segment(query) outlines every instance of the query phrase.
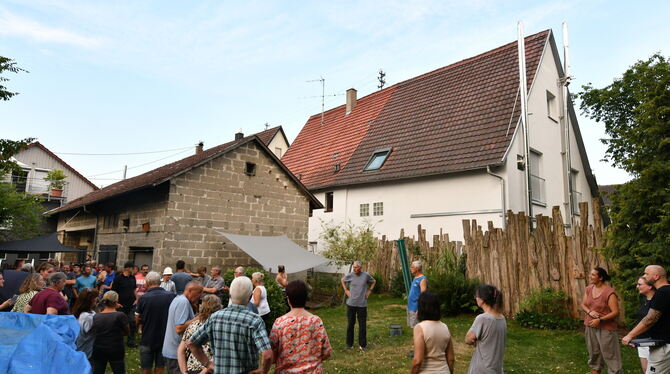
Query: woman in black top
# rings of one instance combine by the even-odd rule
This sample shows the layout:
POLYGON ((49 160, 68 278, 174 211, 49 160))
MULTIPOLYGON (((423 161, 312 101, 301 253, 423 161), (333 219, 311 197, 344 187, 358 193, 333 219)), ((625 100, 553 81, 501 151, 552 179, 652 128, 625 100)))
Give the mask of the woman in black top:
MULTIPOLYGON (((638 323, 646 316, 649 311, 651 299, 652 299, 656 291, 653 285, 649 284, 642 276, 637 281, 637 285, 636 287, 641 295, 643 295, 642 302, 637 313, 637 319, 638 323)), ((649 356, 649 347, 638 347, 638 356, 639 356, 643 372, 646 372, 647 368, 647 363, 649 356)), ((636 338, 649 338, 649 333, 647 332, 637 336, 636 338)))
POLYGON ((91 330, 95 335, 91 359, 93 364, 93 374, 104 374, 108 361, 114 374, 125 374, 125 363, 124 359, 125 353, 123 337, 129 335, 129 324, 128 317, 124 313, 115 311, 120 307, 118 300, 118 294, 114 291, 109 291, 104 294, 101 304, 104 309, 93 317, 93 324, 91 330))

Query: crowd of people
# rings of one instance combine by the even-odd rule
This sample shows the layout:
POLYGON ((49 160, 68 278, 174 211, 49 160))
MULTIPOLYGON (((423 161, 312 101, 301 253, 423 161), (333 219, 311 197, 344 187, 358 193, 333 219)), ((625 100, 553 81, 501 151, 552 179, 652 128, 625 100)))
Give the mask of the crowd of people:
MULTIPOLYGON (((244 267, 234 268, 234 280, 227 286, 217 265, 212 267, 209 275, 203 266, 193 273, 186 271, 185 261, 176 261, 174 274, 170 266, 161 272, 151 271, 148 265, 137 266, 128 261, 119 273, 114 264, 59 265, 51 262, 42 263, 34 270, 30 264, 17 263, 14 271, 0 273, 0 288, 5 286, 4 274, 10 275, 15 284, 20 280, 13 297, 0 303, 0 310, 26 313, 72 315, 78 320, 80 328, 75 347, 87 356, 94 373, 104 373, 108 365, 115 374, 125 373, 125 347, 139 347, 141 373, 162 373, 165 367, 168 373, 267 373, 274 363, 276 373, 322 373, 322 364, 333 352, 323 321, 305 309, 308 293, 308 286, 301 280, 289 281, 282 265, 274 280, 283 292, 290 311, 273 321, 269 317, 270 311, 264 273, 258 272, 247 278, 244 267), (221 296, 228 296, 228 305, 224 307, 221 296)), ((591 271, 582 302, 586 343, 592 373, 599 373, 606 368, 610 374, 622 373, 620 345, 637 344, 642 369, 647 373, 670 373, 670 287, 665 269, 657 265, 649 265, 636 284, 643 301, 638 312, 639 324, 620 341, 618 337, 619 297, 608 281, 610 277, 605 269, 597 267, 591 271)), ((407 323, 413 333, 410 373, 453 373, 455 362, 453 338, 448 326, 441 321, 440 299, 428 290, 428 284, 421 261, 414 261, 410 268, 412 276, 407 301, 407 323)), ((502 312, 503 298, 502 291, 492 285, 479 285, 475 291, 474 299, 483 312, 477 316, 464 337, 465 344, 475 346, 467 373, 503 373, 503 361, 507 337, 507 322, 502 312)), ((352 272, 340 279, 346 297, 347 328, 345 349, 354 349, 354 326, 358 323, 358 345, 361 350, 367 350, 367 301, 377 282, 355 261, 352 272)))

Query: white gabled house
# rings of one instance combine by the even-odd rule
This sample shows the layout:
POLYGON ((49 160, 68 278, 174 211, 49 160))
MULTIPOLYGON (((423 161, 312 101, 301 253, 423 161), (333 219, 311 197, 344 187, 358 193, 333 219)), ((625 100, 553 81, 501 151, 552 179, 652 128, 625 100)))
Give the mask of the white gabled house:
POLYGON ((378 233, 396 239, 402 228, 411 234, 420 223, 428 234, 449 233, 452 240, 462 240, 462 219, 475 219, 479 222, 493 221, 497 227, 502 227, 506 210, 551 215, 552 206, 559 206, 567 225, 578 213, 578 202, 589 202, 598 195, 597 185, 589 164, 572 103, 565 102, 566 92, 564 74, 553 33, 547 30, 524 38, 527 87, 528 149, 526 153, 522 123, 518 43, 514 42, 394 85, 358 99, 354 88, 347 91, 346 104, 311 117, 281 160, 323 204, 326 209, 314 211, 309 222, 309 242, 313 249, 320 249, 321 221, 360 223, 365 220, 373 222, 378 233))

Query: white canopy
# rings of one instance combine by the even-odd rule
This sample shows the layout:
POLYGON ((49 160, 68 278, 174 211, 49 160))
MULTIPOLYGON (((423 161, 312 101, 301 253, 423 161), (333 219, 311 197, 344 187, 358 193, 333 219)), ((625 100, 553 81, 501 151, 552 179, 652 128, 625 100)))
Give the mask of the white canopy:
POLYGON ((292 241, 286 236, 252 236, 231 234, 222 232, 217 232, 221 235, 225 237, 264 267, 265 271, 269 269, 276 273, 278 265, 284 265, 287 273, 294 273, 306 270, 330 262, 330 260, 324 257, 307 251, 292 241))

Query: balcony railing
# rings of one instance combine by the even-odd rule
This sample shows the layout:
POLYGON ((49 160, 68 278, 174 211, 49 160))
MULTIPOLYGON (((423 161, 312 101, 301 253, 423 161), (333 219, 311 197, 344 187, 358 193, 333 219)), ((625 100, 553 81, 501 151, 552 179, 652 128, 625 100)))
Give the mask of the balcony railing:
POLYGON ((534 203, 546 204, 545 185, 545 179, 535 175, 531 175, 531 198, 534 203))

